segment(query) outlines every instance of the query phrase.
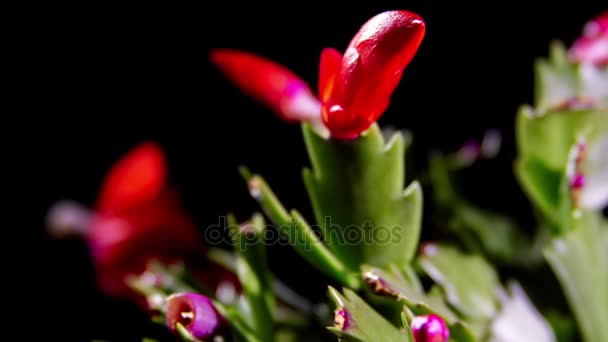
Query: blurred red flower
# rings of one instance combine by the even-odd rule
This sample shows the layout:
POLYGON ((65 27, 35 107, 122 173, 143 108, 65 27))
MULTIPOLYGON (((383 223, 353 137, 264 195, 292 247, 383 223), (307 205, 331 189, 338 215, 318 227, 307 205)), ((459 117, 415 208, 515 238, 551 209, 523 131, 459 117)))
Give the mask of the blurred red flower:
POLYGON ((145 271, 150 261, 159 261, 166 264, 184 261, 196 278, 211 289, 215 289, 220 281, 227 280, 236 285, 234 276, 217 265, 208 261, 205 255, 206 248, 201 235, 194 223, 184 210, 177 194, 167 183, 168 173, 164 152, 156 142, 143 142, 127 153, 110 168, 101 187, 96 205, 93 213, 89 214, 81 207, 71 203, 57 205, 50 213, 50 226, 57 233, 77 231, 86 238, 96 271, 98 285, 101 291, 108 295, 120 297, 133 297, 133 292, 126 282, 126 277, 131 274, 138 275, 145 271))

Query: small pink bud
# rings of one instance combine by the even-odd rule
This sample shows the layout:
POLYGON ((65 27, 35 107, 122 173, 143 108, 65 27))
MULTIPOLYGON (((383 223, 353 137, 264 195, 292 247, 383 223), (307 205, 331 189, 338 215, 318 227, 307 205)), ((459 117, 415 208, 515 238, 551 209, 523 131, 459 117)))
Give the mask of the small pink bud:
POLYGON ((572 178, 570 184, 571 188, 576 189, 580 189, 584 187, 585 183, 585 177, 584 175, 580 173, 576 173, 572 178))
POLYGON ((192 293, 173 294, 167 298, 167 306, 166 323, 169 329, 175 334, 177 322, 182 325, 197 339, 205 340, 218 334, 222 327, 223 323, 223 319, 216 310, 210 299, 203 295, 192 293))
POLYGON ((366 271, 363 276, 364 280, 368 286, 371 291, 380 296, 387 296, 397 298, 399 298, 399 293, 391 288, 391 287, 386 281, 373 271, 366 271))
POLYGON ((449 330, 442 318, 434 314, 429 314, 431 315, 419 316, 414 317, 411 323, 411 331, 414 338, 415 342, 444 342, 448 341, 449 335, 449 330))
POLYGON ((351 324, 350 320, 350 316, 347 311, 343 308, 338 308, 335 312, 334 320, 334 324, 341 330, 345 330, 349 328, 351 324))

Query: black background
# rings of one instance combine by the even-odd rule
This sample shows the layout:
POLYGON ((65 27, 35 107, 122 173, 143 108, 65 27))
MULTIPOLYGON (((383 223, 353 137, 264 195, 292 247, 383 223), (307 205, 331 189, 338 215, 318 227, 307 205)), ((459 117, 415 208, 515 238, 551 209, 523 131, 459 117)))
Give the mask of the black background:
MULTIPOLYGON (((519 1, 497 2, 377 1, 367 2, 284 2, 277 4, 256 1, 240 4, 230 1, 201 2, 187 5, 124 5, 94 4, 30 8, 29 32, 26 81, 30 94, 22 107, 38 116, 27 132, 31 147, 27 155, 35 175, 36 207, 27 206, 37 232, 44 235, 44 211, 56 200, 70 198, 91 206, 106 169, 127 150, 142 140, 153 139, 164 145, 170 165, 171 181, 182 193, 186 207, 201 228, 217 223, 217 217, 233 210, 242 219, 257 209, 236 170, 242 163, 265 176, 286 205, 310 213, 300 177, 301 168, 308 163, 298 127, 282 123, 267 110, 238 92, 208 63, 207 54, 212 47, 228 47, 252 51, 285 64, 314 86, 320 50, 327 45, 343 50, 360 25, 380 11, 402 8, 418 12, 427 22, 427 34, 418 54, 408 67, 381 124, 410 129, 414 134, 417 160, 423 167, 427 152, 434 148, 453 150, 467 139, 480 137, 486 128, 499 128, 504 134, 505 147, 495 170, 484 179, 493 191, 486 204, 517 213, 526 205, 511 176, 514 113, 520 104, 532 101, 533 58, 545 55, 550 41, 557 37, 569 44, 578 35, 585 21, 607 6, 603 1, 577 1, 562 5, 519 1)), ((43 316, 50 327, 44 335, 69 340, 132 340, 156 331, 134 307, 98 295, 85 246, 77 241, 45 241, 38 266, 51 300, 43 316)), ((314 298, 322 298, 326 283, 287 249, 275 248, 271 252, 271 267, 291 285, 314 298)))

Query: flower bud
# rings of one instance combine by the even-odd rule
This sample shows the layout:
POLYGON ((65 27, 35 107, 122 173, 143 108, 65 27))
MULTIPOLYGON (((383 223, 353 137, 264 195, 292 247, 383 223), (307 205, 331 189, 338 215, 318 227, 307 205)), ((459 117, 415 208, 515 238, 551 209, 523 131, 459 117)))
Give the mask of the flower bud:
POLYGON ((335 326, 336 326, 342 330, 345 330, 349 328, 351 324, 350 320, 350 316, 347 311, 343 308, 339 308, 335 310, 334 321, 335 326))
POLYGON ((322 119, 334 138, 349 139, 357 137, 379 119, 389 104, 391 95, 397 86, 405 68, 414 56, 425 34, 425 23, 417 14, 403 10, 380 13, 367 21, 353 38, 343 55, 333 49, 326 49, 322 51, 319 73, 319 94, 322 104, 322 119))
POLYGON ((449 335, 449 330, 442 318, 434 314, 419 316, 414 317, 411 323, 411 331, 415 342, 444 342, 448 341, 449 335))
POLYGON ((224 321, 215 308, 210 299, 203 295, 192 293, 181 293, 172 295, 167 298, 167 304, 166 323, 170 331, 177 333, 177 323, 182 325, 194 338, 203 340, 217 335, 223 326, 224 321))

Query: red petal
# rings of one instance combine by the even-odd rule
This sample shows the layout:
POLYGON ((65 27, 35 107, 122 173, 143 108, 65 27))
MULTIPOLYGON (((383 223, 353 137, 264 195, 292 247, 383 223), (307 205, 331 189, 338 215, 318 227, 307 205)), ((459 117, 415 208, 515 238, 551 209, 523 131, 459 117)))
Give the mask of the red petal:
POLYGON ((375 98, 389 98, 400 79, 395 80, 393 76, 402 71, 414 56, 421 42, 425 32, 425 24, 417 14, 405 11, 391 11, 379 14, 368 21, 360 30, 350 43, 345 54, 342 75, 345 85, 344 106, 359 111, 366 111, 373 110, 375 98), (347 64, 351 62, 352 66, 347 64))
POLYGON ((117 162, 116 162, 107 175, 103 184, 96 208, 101 211, 120 211, 134 207, 141 203, 152 199, 162 191, 166 184, 167 168, 163 152, 159 145, 153 142, 146 142, 139 145, 129 152, 117 162))
POLYGON ((323 48, 321 55, 319 73, 318 89, 319 97, 323 103, 328 101, 332 93, 336 81, 339 75, 341 65, 342 57, 340 52, 333 48, 323 48))
POLYGON ((324 121, 334 137, 341 137, 356 136, 364 131, 379 118, 390 101, 390 97, 401 77, 403 70, 414 56, 424 36, 425 30, 424 21, 416 14, 406 11, 388 11, 375 16, 365 23, 351 41, 343 57, 340 74, 338 81, 342 92, 332 92, 331 98, 323 101, 323 114, 324 121), (341 106, 342 110, 331 111, 337 105, 341 106), (341 116, 333 119, 332 116, 341 116))
POLYGON ((211 61, 234 83, 245 93, 261 102, 274 111, 282 118, 288 121, 296 121, 307 120, 310 115, 319 116, 319 104, 307 84, 288 69, 274 62, 248 52, 226 49, 214 49, 210 55, 211 61))

